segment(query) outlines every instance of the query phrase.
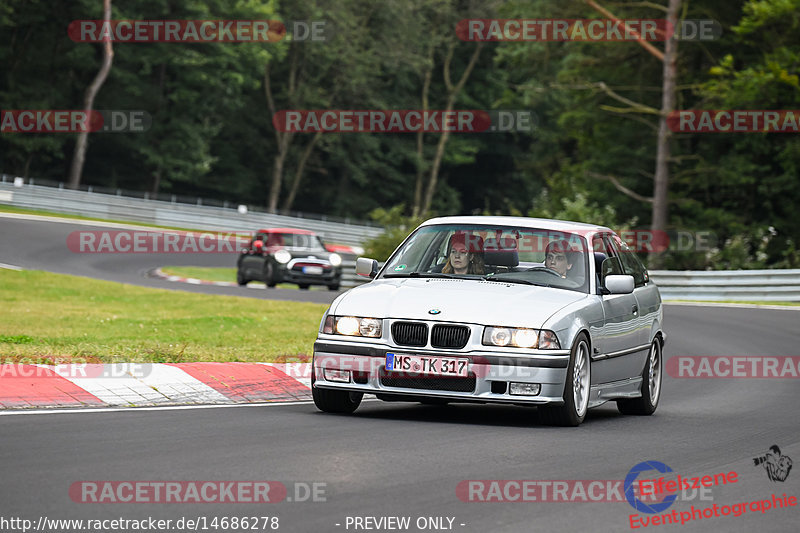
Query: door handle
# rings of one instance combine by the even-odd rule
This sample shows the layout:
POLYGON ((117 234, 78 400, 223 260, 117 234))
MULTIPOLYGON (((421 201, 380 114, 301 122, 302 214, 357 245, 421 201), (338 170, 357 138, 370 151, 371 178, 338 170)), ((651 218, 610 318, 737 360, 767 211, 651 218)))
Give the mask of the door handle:
POLYGON ((639 310, 638 305, 633 305, 632 308, 632 314, 637 314, 639 310))

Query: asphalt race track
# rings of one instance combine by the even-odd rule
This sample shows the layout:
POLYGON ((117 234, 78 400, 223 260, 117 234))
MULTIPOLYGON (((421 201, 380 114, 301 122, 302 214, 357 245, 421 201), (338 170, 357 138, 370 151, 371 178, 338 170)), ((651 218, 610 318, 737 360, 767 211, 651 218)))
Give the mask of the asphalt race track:
POLYGON ((0 262, 28 269, 34 269, 81 276, 149 287, 215 294, 220 294, 267 299, 288 300, 322 303, 329 303, 340 293, 329 291, 303 291, 291 289, 278 289, 260 290, 244 287, 228 287, 208 285, 193 285, 163 280, 146 276, 150 270, 163 266, 235 267, 238 253, 163 253, 157 254, 135 253, 75 253, 67 247, 67 238, 72 232, 103 230, 103 222, 85 222, 77 223, 9 218, 0 212, 0 262))
MULTIPOLYGON (((665 374, 660 407, 653 417, 625 417, 612 404, 591 410, 580 428, 555 428, 539 425, 535 408, 459 405, 440 407, 365 401, 353 416, 325 415, 310 404, 274 405, 177 410, 165 409, 39 414, 0 415, 0 518, 59 519, 205 519, 206 531, 236 531, 241 529, 211 527, 214 517, 279 517, 279 531, 433 531, 494 532, 560 531, 573 532, 631 531, 629 516, 636 512, 627 502, 462 502, 456 489, 464 480, 621 480, 641 461, 661 461, 686 478, 736 471, 737 482, 713 489, 710 495, 688 494, 663 513, 734 505, 783 496, 800 497, 800 472, 796 465, 784 482, 770 481, 764 468, 753 463, 774 444, 793 461, 800 461, 800 388, 798 379, 677 379, 665 374), (288 488, 287 500, 266 504, 226 503, 77 503, 70 498, 69 486, 80 481, 176 481, 278 481, 288 488), (355 518, 411 517, 409 529, 392 529, 355 518), (301 501, 313 483, 319 483, 317 501, 301 501), (426 522, 428 518, 445 517, 441 522, 426 522)), ((667 305, 665 358, 690 355, 765 356, 800 356, 800 311, 667 305)), ((71 226, 0 219, 0 262, 155 287, 168 287, 168 282, 144 278, 142 273, 160 264, 230 265, 227 258, 208 253, 191 256, 81 256, 68 252, 63 243, 71 226)), ((762 510, 748 508, 744 514, 697 519, 684 525, 654 525, 637 529, 649 531, 798 531, 799 507, 762 510)), ((266 291, 191 286, 186 290, 263 297, 266 291)), ((318 297, 314 292, 282 291, 294 299, 318 297)), ((260 523, 254 531, 271 531, 260 523)), ((0 524, 0 531, 19 531, 0 524)))

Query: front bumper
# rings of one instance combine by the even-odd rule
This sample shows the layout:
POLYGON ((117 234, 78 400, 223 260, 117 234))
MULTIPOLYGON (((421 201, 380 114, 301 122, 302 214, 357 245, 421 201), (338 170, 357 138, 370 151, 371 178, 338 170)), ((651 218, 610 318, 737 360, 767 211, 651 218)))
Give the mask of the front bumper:
POLYGON ((296 270, 290 269, 284 267, 276 269, 276 282, 281 282, 314 285, 336 285, 340 283, 341 277, 341 270, 336 268, 329 272, 321 274, 305 274, 296 270))
POLYGON ((545 353, 527 353, 492 351, 488 350, 452 351, 390 346, 378 343, 336 341, 318 340, 314 346, 313 366, 315 378, 314 386, 320 388, 346 390, 398 397, 406 396, 410 399, 423 397, 467 401, 540 405, 545 404, 563 404, 563 395, 570 355, 569 350, 549 350, 545 353), (469 378, 462 378, 415 375, 410 376, 386 370, 386 353, 463 358, 468 359, 469 378), (541 384, 541 390, 537 396, 511 395, 510 382, 541 384), (325 369, 350 371, 350 382, 329 381, 325 379, 325 369))

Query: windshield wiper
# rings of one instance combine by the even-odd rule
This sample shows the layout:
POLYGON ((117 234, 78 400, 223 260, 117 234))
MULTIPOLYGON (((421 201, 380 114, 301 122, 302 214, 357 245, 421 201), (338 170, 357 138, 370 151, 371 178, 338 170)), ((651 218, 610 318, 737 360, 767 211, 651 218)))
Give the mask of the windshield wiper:
POLYGON ((416 278, 456 278, 453 274, 440 273, 418 272, 410 272, 408 273, 389 273, 382 276, 385 278, 401 278, 405 277, 416 278))
POLYGON ((500 277, 489 275, 482 278, 486 281, 505 282, 509 283, 524 284, 543 287, 553 287, 549 284, 546 284, 533 282, 528 280, 517 278, 512 278, 500 277))

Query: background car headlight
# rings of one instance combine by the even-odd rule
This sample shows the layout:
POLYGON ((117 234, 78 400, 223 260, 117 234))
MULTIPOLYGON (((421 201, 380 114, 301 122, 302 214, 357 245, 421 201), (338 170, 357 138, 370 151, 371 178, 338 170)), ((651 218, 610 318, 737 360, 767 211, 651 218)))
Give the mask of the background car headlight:
POLYGON ((331 253, 329 257, 329 262, 330 262, 332 266, 337 267, 341 265, 342 264, 342 260, 341 256, 335 253, 331 253))
POLYGON ((507 346, 520 348, 537 349, 560 349, 560 344, 554 332, 549 330, 541 330, 525 328, 485 327, 481 344, 491 346, 507 346))
POLYGON ((279 250, 273 255, 276 261, 283 264, 288 263, 291 259, 291 255, 288 251, 284 250, 279 250))
POLYGON ((323 333, 344 335, 351 336, 359 336, 375 338, 381 337, 382 331, 382 323, 381 319, 349 316, 341 316, 337 317, 329 315, 326 319, 323 329, 323 333))

